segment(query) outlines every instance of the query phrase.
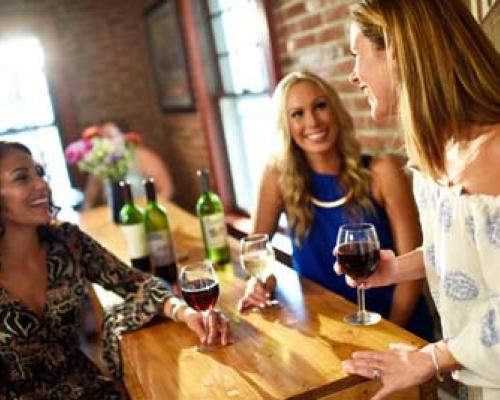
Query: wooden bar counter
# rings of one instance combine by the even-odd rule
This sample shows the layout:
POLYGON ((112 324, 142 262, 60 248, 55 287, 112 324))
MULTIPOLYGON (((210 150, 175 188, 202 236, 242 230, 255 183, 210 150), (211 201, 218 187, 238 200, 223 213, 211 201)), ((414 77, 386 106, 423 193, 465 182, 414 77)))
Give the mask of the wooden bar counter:
MULTIPOLYGON (((387 321, 368 327, 352 327, 343 322, 343 316, 356 310, 356 306, 310 281, 299 277, 292 269, 277 263, 274 271, 278 278, 277 296, 283 308, 261 313, 240 314, 237 310, 237 302, 245 289, 244 275, 237 262, 217 268, 221 289, 218 305, 231 321, 233 344, 212 352, 198 352, 193 348, 198 338, 182 324, 167 320, 125 335, 122 340, 121 349, 124 368, 124 381, 132 399, 183 399, 187 400, 198 399, 369 399, 380 386, 378 381, 345 374, 341 367, 341 361, 350 357, 352 351, 369 349, 386 350, 390 343, 404 343, 422 347, 426 341, 387 321)), ((203 247, 198 219, 173 204, 166 204, 177 252, 181 259, 180 264, 202 259, 203 247)), ((127 261, 126 247, 118 227, 112 224, 106 206, 81 213, 80 227, 123 259, 127 261)), ((437 399, 434 381, 394 394, 390 399, 437 399)), ((102 289, 97 289, 98 296, 104 305, 111 301, 102 289)), ((232 259, 237 260, 237 241, 231 238, 232 259)))

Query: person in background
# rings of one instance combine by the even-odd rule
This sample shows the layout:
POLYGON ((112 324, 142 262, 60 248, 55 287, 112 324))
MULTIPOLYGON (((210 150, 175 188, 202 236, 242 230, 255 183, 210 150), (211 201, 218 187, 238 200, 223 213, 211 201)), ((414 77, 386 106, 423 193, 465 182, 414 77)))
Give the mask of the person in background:
POLYGON ((426 277, 441 320, 443 339, 419 349, 397 349, 387 352, 356 352, 344 364, 344 371, 371 378, 380 377, 383 387, 372 399, 380 399, 397 390, 422 383, 436 375, 452 371, 452 376, 461 383, 460 398, 479 399, 500 399, 500 74, 500 57, 462 0, 362 0, 352 10, 350 46, 355 60, 350 80, 368 96, 372 117, 378 121, 395 114, 400 114, 411 164, 414 168, 414 191, 418 206, 423 233, 423 246, 405 255, 397 257, 389 250, 381 251, 381 260, 375 273, 364 283, 371 288, 426 277))
POLYGON ((119 350, 120 337, 123 333, 140 327, 159 314, 182 322, 204 342, 226 344, 229 332, 228 323, 222 314, 211 311, 206 318, 173 295, 169 287, 161 280, 128 267, 73 224, 54 222, 55 208, 51 202, 50 190, 40 167, 33 161, 30 151, 23 144, 12 142, 0 142, 0 399, 78 399, 82 398, 103 399, 123 398, 114 381, 104 377, 96 366, 79 349, 79 332, 83 293, 88 283, 94 282, 124 297, 124 302, 111 309, 105 318, 104 329, 105 344, 103 356, 115 378, 119 378, 121 373, 119 350))
MULTIPOLYGON (((266 233, 271 237, 276 231, 280 213, 286 212, 293 248, 293 265, 297 272, 353 302, 357 300, 356 290, 348 286, 343 278, 336 275, 333 270, 335 259, 333 253, 340 225, 350 222, 369 222, 375 225, 381 244, 403 254, 422 243, 416 207, 412 196, 409 178, 405 173, 401 162, 393 156, 370 157, 361 154, 360 146, 354 136, 353 123, 334 89, 318 76, 309 72, 292 72, 283 78, 277 87, 273 96, 277 112, 277 125, 282 141, 280 157, 272 157, 265 169, 261 180, 256 210, 253 215, 253 232, 266 233)), ((367 308, 425 338, 431 338, 433 334, 432 320, 422 293, 422 280, 417 280, 390 287, 367 291, 366 298, 367 308)), ((264 284, 251 279, 240 305, 241 309, 265 304, 274 287, 276 281, 272 278, 264 284)))
MULTIPOLYGON (((135 197, 139 197, 144 195, 144 191, 142 181, 144 177, 154 177, 158 198, 166 201, 172 199, 174 192, 174 184, 169 170, 159 155, 141 143, 135 149, 135 161, 128 173, 126 179, 131 183, 133 192, 135 197)), ((94 175, 89 175, 84 192, 84 200, 83 209, 91 208, 97 204, 102 196, 103 183, 101 179, 94 175)), ((100 133, 103 137, 115 140, 121 139, 123 134, 129 131, 127 124, 109 120, 111 121, 104 121, 100 126, 100 133)))

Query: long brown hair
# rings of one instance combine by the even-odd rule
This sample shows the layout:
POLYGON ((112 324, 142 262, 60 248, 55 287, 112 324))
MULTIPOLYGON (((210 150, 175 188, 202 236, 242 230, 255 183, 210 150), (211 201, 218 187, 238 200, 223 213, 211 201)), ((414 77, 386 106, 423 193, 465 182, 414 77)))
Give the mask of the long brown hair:
POLYGON ((478 124, 492 124, 500 122, 500 59, 494 47, 461 0, 360 0, 352 10, 353 19, 365 36, 379 49, 390 49, 397 63, 398 78, 401 83, 400 106, 401 116, 409 157, 423 172, 437 179, 445 172, 445 146, 452 140, 467 139, 467 125, 478 124))
POLYGON ((277 129, 280 135, 282 143, 280 156, 276 161, 276 166, 279 172, 279 179, 280 189, 290 225, 294 228, 298 244, 308 232, 313 222, 314 217, 311 205, 311 195, 310 168, 303 150, 294 142, 290 130, 286 107, 286 101, 290 88, 300 82, 309 82, 314 84, 322 90, 328 101, 336 122, 338 131, 338 137, 335 144, 339 154, 342 158, 339 176, 339 182, 341 186, 348 195, 347 202, 348 210, 355 214, 362 206, 371 210, 371 203, 368 196, 369 190, 370 174, 368 170, 361 165, 361 150, 359 142, 355 139, 352 119, 344 107, 337 93, 328 83, 318 76, 308 71, 290 72, 284 77, 276 87, 273 97, 277 119, 277 129))

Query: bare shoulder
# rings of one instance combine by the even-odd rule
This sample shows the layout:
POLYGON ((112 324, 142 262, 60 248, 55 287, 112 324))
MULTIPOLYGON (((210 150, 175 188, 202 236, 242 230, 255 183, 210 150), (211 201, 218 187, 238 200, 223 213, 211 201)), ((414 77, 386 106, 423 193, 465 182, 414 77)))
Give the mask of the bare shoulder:
POLYGON ((282 195, 280 181, 280 171, 279 164, 276 159, 272 158, 268 160, 265 166, 261 177, 259 191, 259 202, 263 201, 267 204, 275 204, 278 208, 282 203, 282 195))
POLYGON ((135 150, 137 157, 141 159, 152 157, 158 157, 157 153, 156 153, 151 149, 148 147, 144 145, 139 145, 141 146, 137 146, 135 150))
POLYGON ((408 173, 407 174, 406 162, 404 158, 400 156, 391 154, 374 156, 370 164, 370 171, 373 182, 381 185, 384 182, 389 182, 389 185, 393 180, 399 181, 407 179, 408 173))
POLYGON ((374 157, 370 163, 371 185, 371 190, 372 194, 379 204, 383 206, 387 206, 387 204, 391 199, 395 199, 401 197, 407 197, 411 190, 410 176, 407 172, 406 163, 405 159, 396 155, 388 154, 374 157))
POLYGON ((467 182, 471 193, 486 194, 496 196, 500 196, 500 179, 497 179, 500 175, 500 124, 495 124, 487 134, 487 139, 482 143, 475 159, 471 165, 470 182, 467 182))
POLYGON ((274 159, 270 159, 266 164, 263 175, 269 179, 273 180, 277 183, 279 179, 280 173, 280 172, 277 161, 274 159))
POLYGON ((277 159, 273 157, 272 156, 266 164, 263 171, 262 178, 262 182, 264 182, 270 184, 278 185, 279 181, 279 175, 280 175, 278 163, 277 159))
POLYGON ((490 139, 485 141, 484 148, 485 157, 490 161, 495 161, 489 168, 494 168, 497 172, 500 171, 500 163, 497 161, 500 160, 500 124, 496 124, 492 129, 490 139))

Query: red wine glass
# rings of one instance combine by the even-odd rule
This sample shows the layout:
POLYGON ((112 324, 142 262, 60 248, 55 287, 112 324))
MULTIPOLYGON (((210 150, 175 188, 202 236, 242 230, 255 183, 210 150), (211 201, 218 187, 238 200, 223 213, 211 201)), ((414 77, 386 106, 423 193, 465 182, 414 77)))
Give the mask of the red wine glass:
POLYGON ((360 223, 358 224, 345 224, 340 227, 337 238, 337 261, 343 271, 353 279, 359 282, 357 289, 358 310, 356 313, 346 316, 343 320, 352 325, 372 325, 378 323, 381 319, 380 313, 370 312, 365 309, 365 290, 363 280, 369 277, 375 270, 378 264, 380 247, 378 238, 374 225, 369 223, 360 223))
MULTIPOLYGON (((210 310, 214 308, 217 302, 219 295, 219 283, 212 262, 208 260, 204 260, 186 265, 182 268, 179 277, 179 283, 182 295, 187 304, 192 308, 205 314, 210 310)), ((201 344, 196 347, 199 351, 211 350, 210 346, 201 344)))

